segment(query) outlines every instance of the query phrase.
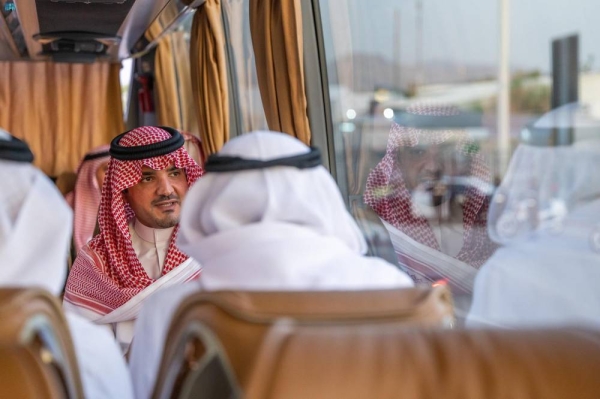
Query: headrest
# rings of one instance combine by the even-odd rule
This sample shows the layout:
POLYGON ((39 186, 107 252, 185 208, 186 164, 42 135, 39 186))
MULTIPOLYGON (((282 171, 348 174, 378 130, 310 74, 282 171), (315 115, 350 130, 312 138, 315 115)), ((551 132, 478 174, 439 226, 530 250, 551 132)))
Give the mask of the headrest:
POLYGON ((156 384, 155 391, 161 391, 171 369, 178 368, 177 347, 185 338, 190 326, 200 322, 212 330, 223 346, 238 382, 242 388, 246 386, 256 355, 270 327, 282 320, 291 320, 302 325, 339 326, 367 326, 386 325, 450 327, 454 321, 452 299, 448 288, 440 286, 433 288, 416 288, 372 291, 292 292, 198 292, 181 303, 171 323, 156 384))
POLYGON ((45 361, 60 373, 64 388, 70 398, 83 397, 83 391, 79 369, 67 323, 64 317, 60 303, 48 292, 40 289, 0 288, 0 341, 0 345, 19 346, 29 349, 35 353, 41 350, 45 350, 45 361))

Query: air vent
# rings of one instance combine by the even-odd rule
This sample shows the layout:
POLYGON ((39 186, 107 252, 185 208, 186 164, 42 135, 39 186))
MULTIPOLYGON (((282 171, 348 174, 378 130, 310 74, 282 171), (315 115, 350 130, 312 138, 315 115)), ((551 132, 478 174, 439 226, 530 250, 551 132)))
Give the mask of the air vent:
POLYGON ((84 40, 78 41, 67 39, 60 39, 53 41, 44 47, 48 46, 50 51, 55 52, 64 52, 103 54, 106 50, 106 46, 104 44, 94 40, 84 40))
POLYGON ((39 42, 43 45, 51 43, 55 41, 64 39, 74 41, 95 41, 103 44, 107 47, 113 45, 118 45, 122 39, 118 36, 113 36, 99 33, 74 31, 60 31, 58 32, 53 32, 41 33, 33 35, 33 39, 39 42))
POLYGON ((39 55, 52 57, 53 61, 58 62, 85 63, 93 62, 98 58, 106 57, 109 46, 119 43, 121 38, 87 32, 52 32, 33 35, 34 39, 42 44, 42 51, 39 55))
POLYGON ((120 41, 120 37, 101 34, 90 32, 56 32, 42 33, 34 35, 34 39, 42 44, 42 51, 40 55, 51 56, 55 62, 93 62, 96 58, 106 56, 110 46, 117 45, 120 41))

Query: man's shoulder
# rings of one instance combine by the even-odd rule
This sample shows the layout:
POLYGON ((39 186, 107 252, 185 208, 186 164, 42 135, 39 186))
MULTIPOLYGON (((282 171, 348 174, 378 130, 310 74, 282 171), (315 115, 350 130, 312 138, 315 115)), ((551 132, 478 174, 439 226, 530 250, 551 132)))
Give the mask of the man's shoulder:
POLYGON ((73 264, 73 268, 84 267, 88 267, 93 266, 98 268, 103 269, 104 262, 98 252, 98 249, 102 247, 103 244, 98 242, 92 245, 92 240, 80 249, 75 260, 73 264))

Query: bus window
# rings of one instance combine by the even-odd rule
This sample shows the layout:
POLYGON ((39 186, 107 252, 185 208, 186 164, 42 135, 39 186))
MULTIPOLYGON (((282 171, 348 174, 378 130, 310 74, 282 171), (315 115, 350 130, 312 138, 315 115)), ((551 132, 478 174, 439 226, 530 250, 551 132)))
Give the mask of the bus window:
POLYGON ((409 2, 383 1, 373 4, 355 0, 327 0, 319 2, 328 75, 338 182, 352 212, 365 232, 372 254, 386 258, 410 274, 417 283, 432 285, 446 284, 454 291, 459 319, 468 317, 475 324, 509 325, 600 320, 600 295, 594 294, 593 282, 600 269, 590 266, 598 261, 599 214, 600 183, 590 171, 600 167, 600 98, 598 88, 600 70, 594 61, 600 56, 599 29, 584 14, 600 6, 591 0, 542 2, 497 2, 418 0, 409 2), (525 302, 540 310, 535 318, 521 305, 525 302), (549 23, 533 23, 543 17, 549 23))
POLYGON ((126 59, 122 61, 120 73, 120 77, 121 93, 123 109, 124 119, 125 120, 127 119, 127 115, 129 108, 130 91, 130 87, 132 75, 133 59, 126 59))
POLYGON ((225 0, 222 4, 222 10, 224 17, 225 34, 227 39, 229 68, 229 81, 233 96, 232 102, 233 112, 237 117, 238 132, 232 132, 233 134, 268 129, 263 107, 257 79, 254 53, 251 39, 249 15, 249 8, 250 0, 225 0))

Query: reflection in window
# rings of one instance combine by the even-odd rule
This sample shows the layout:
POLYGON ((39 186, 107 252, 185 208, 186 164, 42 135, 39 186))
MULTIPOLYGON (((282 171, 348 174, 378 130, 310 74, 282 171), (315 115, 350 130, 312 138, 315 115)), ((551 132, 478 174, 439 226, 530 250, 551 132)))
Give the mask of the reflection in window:
MULTIPOLYGON (((598 250, 598 235, 600 223, 600 149, 600 121, 593 121, 578 107, 568 106, 572 111, 570 129, 574 137, 581 136, 582 131, 589 133, 594 129, 596 138, 575 141, 572 145, 556 146, 536 146, 521 144, 514 153, 505 178, 493 197, 488 219, 489 231, 492 238, 503 246, 482 267, 476 280, 473 303, 468 319, 470 325, 490 325, 510 327, 573 323, 589 323, 600 326, 600 298, 596 284, 600 275, 600 256, 598 250)), ((541 117, 539 123, 554 119, 567 130, 564 106, 541 117)))
MULTIPOLYGON (((515 243, 508 236, 525 237, 522 231, 537 232, 528 236, 534 242, 540 232, 562 231, 564 222, 581 209, 563 198, 565 192, 585 187, 578 198, 591 205, 600 195, 600 183, 584 170, 592 167, 592 155, 586 155, 600 138, 600 66, 596 62, 600 54, 600 27, 585 15, 600 10, 600 3, 590 0, 543 2, 536 0, 513 2, 507 17, 510 35, 500 38, 500 2, 424 0, 404 1, 384 0, 373 3, 356 0, 324 0, 320 2, 328 72, 338 182, 369 243, 372 255, 382 256, 410 272, 415 281, 430 284, 441 281, 450 285, 456 295, 460 318, 469 310, 474 282, 483 269, 486 276, 494 276, 491 265, 507 262, 506 249, 515 243), (518 200, 511 201, 504 189, 513 186, 518 180, 523 188, 518 200), (501 65, 509 65, 508 85, 501 86, 498 72, 501 65), (526 166, 521 161, 529 156, 546 158, 539 164, 526 166), (500 42, 510 37, 508 55, 501 57, 500 42), (499 113, 501 98, 509 98, 508 114, 499 113), (564 155, 565 159, 579 160, 577 168, 558 159, 564 155), (498 209, 504 197, 506 210, 496 214, 487 208, 498 209), (439 139, 448 132, 461 137, 439 139), (505 168, 517 148, 508 173, 505 168), (536 24, 542 14, 546 23, 536 24), (539 190, 545 190, 541 201, 539 190)), ((555 258, 565 263, 579 259, 573 249, 586 247, 585 257, 591 255, 600 230, 592 217, 577 242, 566 235, 540 241, 538 251, 552 244, 555 258)), ((586 272, 579 267, 579 286, 588 289, 588 299, 600 309, 600 298, 584 282, 586 272)), ((494 285, 493 277, 479 292, 478 304, 483 303, 494 285)), ((499 298, 510 294, 510 280, 506 280, 505 291, 497 293, 499 298)), ((543 286, 546 277, 542 274, 536 278, 543 286)), ((521 269, 531 262, 524 258, 521 269)))
POLYGON ((462 115, 457 108, 449 106, 414 106, 406 110, 407 117, 404 125, 394 124, 390 133, 385 156, 372 170, 368 177, 364 194, 365 203, 370 206, 381 219, 390 236, 400 266, 419 283, 433 284, 441 280, 446 282, 457 292, 470 294, 477 269, 487 260, 496 247, 487 236, 486 219, 490 196, 493 192, 489 170, 478 151, 477 143, 469 138, 467 130, 462 128, 462 115))

